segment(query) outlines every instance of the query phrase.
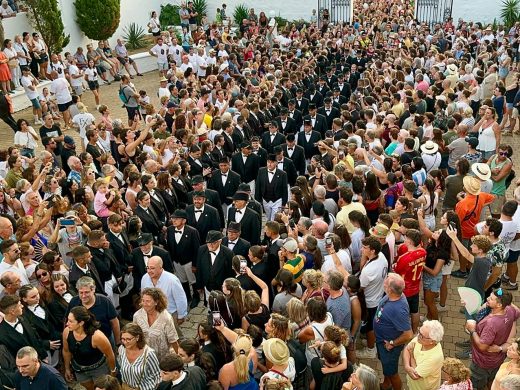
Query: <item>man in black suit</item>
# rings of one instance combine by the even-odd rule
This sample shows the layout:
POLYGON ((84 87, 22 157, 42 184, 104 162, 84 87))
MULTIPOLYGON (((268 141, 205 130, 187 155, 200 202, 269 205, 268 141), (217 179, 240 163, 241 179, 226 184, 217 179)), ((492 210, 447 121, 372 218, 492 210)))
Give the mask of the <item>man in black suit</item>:
POLYGON ((227 157, 227 156, 224 149, 224 136, 221 134, 217 134, 214 138, 214 147, 211 153, 213 160, 218 161, 220 161, 223 157, 227 157))
POLYGON ((174 261, 173 264, 175 269, 175 273, 181 282, 187 298, 190 302, 192 297, 189 286, 193 286, 195 293, 195 287, 196 279, 193 270, 194 265, 193 262, 197 255, 198 250, 200 246, 200 239, 198 231, 194 228, 186 224, 187 218, 186 210, 176 210, 172 216, 172 224, 167 231, 167 247, 171 257, 174 261))
POLYGON ((316 86, 316 91, 322 95, 322 97, 325 97, 330 90, 330 89, 326 83, 327 79, 325 75, 321 75, 323 76, 320 76, 317 87, 316 86))
POLYGON ((206 183, 201 175, 193 177, 192 182, 193 191, 188 194, 189 204, 193 203, 193 194, 196 192, 203 192, 206 197, 206 204, 215 208, 219 216, 219 220, 221 225, 222 230, 225 226, 225 216, 222 209, 219 193, 214 190, 206 188, 206 183))
POLYGON ((326 118, 322 115, 317 113, 317 109, 315 104, 311 103, 309 105, 309 115, 304 118, 305 119, 311 119, 312 129, 320 133, 321 138, 324 139, 325 137, 325 132, 328 130, 327 125, 326 118))
POLYGON ((223 149, 225 154, 229 157, 231 157, 236 150, 240 144, 235 144, 232 136, 233 132, 233 128, 232 124, 230 120, 224 120, 222 123, 222 129, 224 130, 221 134, 224 138, 224 142, 223 149))
POLYGON ((192 176, 199 175, 203 175, 204 166, 201 160, 201 150, 199 146, 194 144, 195 145, 192 145, 189 151, 189 154, 186 160, 189 164, 191 169, 190 170, 190 175, 192 176))
POLYGON ((242 152, 234 154, 231 160, 231 169, 240 175, 243 183, 247 183, 250 185, 252 193, 255 194, 255 181, 260 164, 260 158, 256 154, 252 153, 252 148, 251 143, 245 142, 240 145, 241 151, 242 152))
POLYGON ((298 133, 297 141, 298 145, 304 149, 305 159, 309 161, 315 155, 320 153, 317 147, 317 143, 321 140, 321 136, 319 132, 312 130, 312 121, 307 117, 304 121, 304 132, 298 133))
POLYGON ((347 82, 345 82, 345 77, 344 72, 340 72, 338 75, 338 80, 337 84, 335 84, 334 88, 336 88, 339 90, 339 94, 345 98, 345 102, 349 100, 352 93, 351 85, 347 82))
POLYGON ((221 224, 218 212, 213 206, 206 204, 206 196, 205 192, 200 191, 193 193, 193 204, 188 205, 186 209, 187 217, 187 224, 195 228, 199 232, 200 240, 205 241, 207 235, 210 230, 221 230, 221 224))
POLYGON ((166 230, 166 226, 164 224, 159 218, 155 211, 151 206, 151 198, 149 193, 142 190, 137 194, 136 198, 138 205, 134 212, 136 216, 138 216, 142 223, 141 232, 146 233, 152 234, 156 243, 164 243, 164 234, 166 230))
POLYGON ((208 188, 216 191, 219 195, 222 210, 225 216, 227 216, 227 210, 230 204, 232 203, 231 198, 237 190, 241 182, 240 175, 230 169, 230 161, 228 157, 224 157, 220 159, 219 166, 219 170, 214 171, 208 183, 208 188))
POLYGON ((171 273, 174 273, 173 264, 169 252, 155 245, 154 246, 153 236, 148 233, 143 233, 138 237, 137 242, 140 248, 135 248, 132 252, 133 273, 134 279, 134 286, 133 290, 138 293, 141 291, 141 280, 144 274, 146 274, 146 269, 149 259, 154 256, 159 256, 163 261, 163 269, 171 273))
MULTIPOLYGON (((266 264, 267 269, 268 279, 271 280, 275 277, 277 273, 280 268, 280 262, 278 253, 281 247, 280 230, 280 223, 273 221, 267 221, 265 227, 265 239, 263 243, 266 247, 265 251, 266 255, 264 260, 266 264)), ((267 282, 267 278, 263 280, 267 282)))
POLYGON ((309 103, 309 113, 310 115, 310 110, 312 103, 317 109, 317 107, 321 107, 323 104, 323 97, 320 92, 317 91, 315 85, 311 84, 307 92, 304 96, 308 99, 309 103))
POLYGON ((71 288, 75 290, 75 283, 83 276, 90 276, 95 282, 97 291, 101 294, 106 295, 105 291, 105 287, 95 266, 92 262, 92 255, 89 249, 86 246, 80 245, 73 248, 71 252, 71 256, 73 259, 72 265, 69 274, 69 283, 71 288))
POLYGON ((330 130, 332 127, 333 120, 340 117, 340 112, 337 108, 332 105, 332 98, 328 96, 324 100, 324 106, 322 107, 318 110, 318 114, 320 114, 325 117, 326 120, 327 130, 330 130))
POLYGON ((293 119, 295 123, 296 129, 294 133, 300 132, 303 125, 303 115, 301 111, 296 108, 296 104, 294 99, 290 99, 288 105, 288 116, 293 119))
POLYGON ((296 144, 296 139, 294 134, 288 134, 286 138, 286 144, 281 145, 283 152, 284 156, 292 160, 298 175, 305 175, 306 169, 305 152, 302 146, 296 144))
POLYGON ((303 90, 304 89, 298 88, 296 92, 295 107, 296 109, 302 113, 302 115, 307 115, 308 113, 309 100, 305 97, 303 95, 303 90))
POLYGON ((221 290, 223 284, 225 279, 233 276, 232 264, 233 252, 225 246, 221 245, 223 237, 222 233, 216 230, 212 230, 208 232, 205 245, 200 246, 197 254, 196 269, 196 286, 200 294, 194 294, 193 300, 191 306, 196 306, 200 302, 200 298, 206 291, 210 292, 214 290, 221 290))
POLYGON ((242 238, 249 242, 251 245, 255 245, 260 242, 261 226, 260 219, 257 213, 253 209, 246 207, 249 200, 249 195, 245 192, 238 192, 233 195, 233 206, 228 209, 228 229, 231 222, 236 222, 240 223, 242 234, 242 238))
POLYGON ((282 144, 285 142, 285 138, 278 130, 278 123, 275 121, 271 121, 269 125, 269 130, 262 135, 261 142, 262 147, 265 148, 268 153, 273 153, 274 147, 282 144))
POLYGON ((342 95, 340 89, 337 85, 333 87, 333 91, 332 102, 333 106, 337 108, 339 110, 341 110, 341 105, 347 103, 347 99, 342 95))
POLYGON ((273 220, 276 213, 281 210, 288 200, 288 189, 287 174, 277 168, 277 162, 276 155, 271 154, 268 156, 267 167, 260 168, 256 182, 255 199, 263 204, 264 209, 266 213, 266 217, 268 221, 273 220))
POLYGON ((261 204, 254 199, 251 194, 252 194, 251 189, 249 184, 245 183, 241 183, 239 186, 238 191, 247 193, 249 197, 248 204, 247 202, 247 207, 251 208, 253 210, 257 213, 259 217, 260 223, 262 223, 262 218, 263 208, 261 204))
POLYGON ((280 132, 286 135, 289 133, 295 133, 299 130, 297 127, 295 120, 289 117, 289 111, 286 107, 282 107, 280 111, 280 116, 276 118, 276 121, 280 130, 280 132))
POLYGON ((227 235, 222 241, 222 245, 227 247, 233 251, 234 255, 238 255, 243 256, 247 258, 249 249, 251 245, 248 241, 240 237, 241 231, 241 224, 237 222, 229 222, 227 229, 227 235))
POLYGON ((296 169, 292 160, 288 158, 285 158, 284 153, 282 146, 277 146, 274 150, 277 160, 277 168, 282 171, 286 172, 289 186, 293 186, 296 182, 297 174, 296 169))
POLYGON ((237 123, 233 131, 232 136, 233 141, 235 145, 238 145, 247 140, 251 137, 250 136, 247 132, 244 126, 245 122, 245 121, 244 117, 240 115, 237 119, 237 123))
POLYGON ((333 87, 333 85, 337 83, 337 77, 334 73, 334 68, 332 67, 328 67, 326 71, 326 77, 325 77, 327 85, 328 85, 329 89, 333 87))
POLYGON ((264 129, 262 119, 263 119, 259 114, 259 106, 257 102, 252 102, 249 106, 250 113, 247 122, 252 132, 251 136, 255 135, 259 136, 263 133, 264 129))
POLYGON ((267 153, 266 149, 263 148, 260 143, 260 139, 258 136, 254 136, 251 138, 252 154, 258 155, 259 159, 259 166, 261 167, 266 165, 267 161, 267 157, 268 153, 267 153))

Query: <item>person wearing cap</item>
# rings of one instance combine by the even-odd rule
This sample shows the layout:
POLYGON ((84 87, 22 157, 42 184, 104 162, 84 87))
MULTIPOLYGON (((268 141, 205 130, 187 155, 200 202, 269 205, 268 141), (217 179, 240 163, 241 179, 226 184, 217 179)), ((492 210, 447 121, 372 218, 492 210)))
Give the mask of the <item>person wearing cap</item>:
POLYGON ((207 382, 206 375, 203 369, 197 365, 186 367, 182 358, 172 351, 171 353, 161 358, 159 362, 160 373, 162 381, 157 385, 157 390, 182 390, 186 389, 199 390, 204 390, 207 386, 207 382))
POLYGON ((193 285, 194 293, 196 280, 193 270, 194 265, 193 262, 197 255, 200 245, 200 237, 198 232, 194 227, 187 225, 187 214, 185 210, 177 209, 171 216, 172 225, 168 227, 166 237, 167 249, 173 262, 175 273, 181 282, 188 301, 192 301, 192 295, 189 287, 193 285))
POLYGON ((252 152, 252 148, 251 143, 245 142, 240 145, 241 153, 235 153, 231 158, 231 169, 235 172, 240 175, 243 183, 247 183, 250 187, 251 192, 254 197, 256 186, 256 182, 257 174, 259 170, 260 166, 260 157, 252 152))
POLYGON ((232 250, 227 247, 222 245, 222 240, 224 237, 220 231, 216 230, 210 230, 205 240, 206 244, 199 247, 196 259, 196 284, 199 294, 194 294, 192 302, 190 306, 192 308, 196 307, 200 301, 200 299, 205 293, 208 294, 214 290, 221 290, 223 284, 226 278, 233 277, 232 260, 234 255, 232 250))
POLYGON ((160 257, 163 261, 163 268, 170 273, 174 273, 174 269, 169 252, 154 244, 154 238, 152 234, 148 233, 142 233, 137 239, 137 245, 140 246, 132 250, 131 259, 133 266, 132 272, 134 279, 134 291, 139 292, 141 289, 141 279, 146 273, 146 269, 149 259, 154 256, 160 257))
POLYGON ((255 199, 263 205, 266 215, 267 220, 270 221, 274 220, 275 214, 281 210, 288 200, 288 187, 287 174, 283 171, 277 169, 277 160, 276 155, 270 154, 268 157, 267 166, 259 169, 256 181, 255 199))
POLYGON ((262 348, 266 361, 266 366, 268 370, 260 379, 260 384, 261 388, 268 388, 267 383, 271 380, 286 381, 286 388, 292 388, 291 382, 293 382, 297 374, 294 359, 291 355, 286 341, 278 338, 270 338, 262 343, 262 348))
POLYGON ((296 122, 293 118, 289 117, 289 111, 287 108, 283 107, 280 111, 280 116, 279 116, 274 120, 276 121, 281 132, 286 135, 289 133, 296 133, 299 129, 297 126, 296 122))
POLYGON ((246 207, 249 200, 249 195, 245 192, 241 192, 237 191, 232 198, 233 202, 233 206, 228 209, 228 229, 231 222, 235 222, 240 223, 242 234, 242 238, 249 242, 251 246, 260 244, 261 225, 259 216, 253 209, 246 207))
POLYGON ((261 144, 263 148, 265 148, 268 153, 273 153, 274 146, 282 145, 285 141, 285 136, 278 131, 278 123, 275 121, 271 121, 269 125, 269 130, 263 133, 261 139, 261 144))
POLYGON ((219 197, 224 216, 227 216, 227 212, 228 208, 231 203, 230 199, 238 189, 241 182, 241 178, 240 175, 230 169, 230 159, 226 156, 224 156, 219 159, 219 169, 212 172, 212 175, 208 182, 208 188, 217 192, 219 197))
POLYGON ((207 235, 210 230, 221 230, 221 223, 218 211, 212 206, 206 203, 206 193, 203 191, 197 191, 192 193, 193 200, 193 204, 189 204, 186 208, 187 218, 187 224, 195 228, 199 233, 200 239, 204 242, 206 239, 207 235))
POLYGON ((438 169, 441 163, 442 158, 440 153, 438 150, 438 144, 430 140, 429 140, 420 147, 422 152, 421 157, 423 161, 425 171, 428 172, 434 169, 438 169))
POLYGON ((308 113, 309 101, 310 100, 303 96, 303 89, 299 88, 296 90, 295 107, 296 109, 302 113, 302 115, 307 115, 308 113))
POLYGON ((207 205, 215 208, 218 214, 220 223, 223 229, 225 225, 225 216, 220 199, 220 196, 218 192, 212 189, 207 188, 206 182, 202 176, 198 175, 193 177, 191 184, 192 184, 193 191, 188 193, 188 204, 192 203, 193 194, 196 192, 203 192, 205 195, 207 205))
POLYGON ((296 144, 296 138, 294 134, 287 134, 286 139, 286 143, 280 146, 282 150, 284 156, 292 161, 294 166, 296 170, 296 175, 305 175, 306 167, 305 156, 305 152, 302 146, 296 144))
POLYGON ((74 139, 71 136, 67 135, 68 136, 64 136, 64 140, 62 152, 60 156, 62 164, 60 165, 64 168, 63 169, 67 175, 70 173, 70 168, 67 163, 68 159, 72 156, 76 156, 76 152, 75 147, 76 147, 74 139))
MULTIPOLYGON (((465 247, 469 247, 470 239, 475 235, 475 226, 480 220, 482 209, 487 205, 492 203, 495 199, 495 195, 487 193, 481 192, 481 181, 475 177, 469 175, 464 177, 463 182, 464 194, 458 194, 459 202, 455 205, 455 210, 461 222, 461 226, 462 242, 465 247)), ((464 278, 468 275, 468 261, 463 255, 459 259, 460 269, 451 273, 453 277, 464 278)))
MULTIPOLYGON (((228 224, 226 237, 224 237, 221 244, 227 247, 233 251, 234 255, 241 256, 247 258, 249 250, 251 245, 248 241, 241 237, 241 224, 238 222, 229 222, 228 224)), ((246 289, 242 286, 243 290, 248 290, 246 289)))
POLYGON ((324 139, 326 131, 329 129, 327 125, 327 121, 325 117, 317 112, 317 104, 311 101, 309 104, 309 114, 304 117, 304 123, 306 118, 311 120, 312 129, 316 131, 320 134, 322 139, 324 139))
POLYGON ((251 208, 253 210, 258 214, 259 218, 259 219, 262 223, 262 217, 263 209, 262 205, 258 202, 252 197, 251 188, 248 183, 241 183, 238 188, 238 191, 247 193, 249 197, 248 204, 247 202, 247 207, 251 208))
POLYGON ((321 134, 317 131, 313 130, 311 118, 305 117, 303 122, 304 130, 303 132, 299 132, 297 136, 297 144, 304 149, 305 158, 308 164, 313 156, 319 154, 317 144, 322 138, 321 134))
POLYGON ((469 163, 471 168, 475 163, 481 163, 482 159, 482 153, 477 150, 478 144, 479 142, 477 137, 467 136, 465 139, 467 145, 467 149, 465 153, 459 158, 466 159, 469 163))
POLYGON ((302 279, 304 270, 305 259, 302 255, 298 254, 298 243, 295 239, 291 238, 286 238, 283 243, 278 254, 280 263, 280 268, 287 269, 292 273, 293 277, 294 283, 300 283, 302 279))

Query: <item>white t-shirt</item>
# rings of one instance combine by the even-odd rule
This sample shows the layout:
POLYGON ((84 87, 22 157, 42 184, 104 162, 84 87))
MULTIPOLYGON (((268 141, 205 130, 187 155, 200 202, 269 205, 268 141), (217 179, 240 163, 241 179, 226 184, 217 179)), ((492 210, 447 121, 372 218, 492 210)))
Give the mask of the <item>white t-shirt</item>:
POLYGON ((167 96, 168 98, 172 95, 171 94, 168 88, 164 88, 160 87, 158 90, 158 95, 159 99, 163 96, 167 96))
MULTIPOLYGON (((343 267, 350 273, 352 273, 351 257, 349 251, 342 249, 340 249, 337 254, 343 267)), ((336 270, 336 267, 331 255, 326 255, 321 268, 321 272, 324 274, 331 270, 336 270)))
POLYGON ((72 101, 72 97, 69 88, 70 87, 68 81, 64 78, 58 78, 53 80, 50 87, 50 92, 55 94, 58 104, 64 104, 72 101))
MULTIPOLYGON (((502 230, 499 237, 501 240, 501 242, 505 245, 507 252, 509 249, 518 250, 510 247, 518 245, 513 243, 514 238, 519 231, 520 233, 520 226, 518 218, 515 221, 515 217, 518 213, 519 207, 517 211, 513 217, 513 221, 505 221, 499 220, 502 224, 502 230)), ((486 221, 478 222, 475 227, 478 233, 482 233, 483 226, 485 225, 486 221)))
POLYGON ((87 68, 84 70, 84 74, 88 76, 87 77, 88 81, 98 81, 98 73, 96 69, 97 68, 87 68))
POLYGON ((49 75, 52 71, 56 71, 58 73, 58 77, 61 78, 65 78, 65 68, 61 62, 58 62, 57 64, 50 62, 49 63, 47 67, 47 73, 49 73, 49 75))
POLYGON ((377 258, 367 263, 362 270, 360 276, 360 280, 361 286, 364 290, 367 308, 374 308, 378 306, 380 300, 384 293, 384 281, 387 275, 388 267, 388 263, 386 258, 383 253, 380 252, 377 258))
POLYGON ((167 58, 168 52, 168 48, 165 44, 161 45, 156 44, 151 50, 151 52, 155 54, 157 57, 157 62, 163 64, 168 62, 167 58))
POLYGON ((37 147, 37 143, 31 133, 35 135, 37 135, 35 131, 32 127, 28 126, 28 132, 17 131, 15 134, 14 139, 14 144, 17 145, 21 145, 25 148, 31 149, 35 149, 37 147))
POLYGON ((29 100, 37 99, 39 94, 36 88, 33 90, 28 87, 33 87, 32 82, 32 77, 28 76, 22 76, 21 81, 21 83, 29 100))
MULTIPOLYGON (((520 207, 518 207, 513 217, 513 221, 517 223, 517 228, 518 226, 517 233, 520 233, 520 207)), ((510 244, 510 250, 515 251, 520 251, 520 239, 519 239, 512 241, 510 244)))
POLYGON ((182 58, 183 48, 179 45, 170 45, 169 49, 168 50, 168 54, 172 55, 175 62, 178 67, 180 65, 182 61, 182 58))
POLYGON ((86 128, 95 122, 95 120, 94 116, 90 113, 81 113, 76 115, 75 115, 72 120, 73 123, 78 126, 80 135, 82 138, 86 136, 86 128))
POLYGON ((198 70, 197 71, 197 75, 200 77, 205 77, 206 73, 206 68, 208 65, 204 56, 197 56, 197 66, 198 70))
POLYGON ((74 78, 72 76, 80 75, 81 73, 79 69, 76 65, 70 65, 69 68, 70 82, 71 86, 73 87, 77 87, 82 86, 82 77, 74 78))

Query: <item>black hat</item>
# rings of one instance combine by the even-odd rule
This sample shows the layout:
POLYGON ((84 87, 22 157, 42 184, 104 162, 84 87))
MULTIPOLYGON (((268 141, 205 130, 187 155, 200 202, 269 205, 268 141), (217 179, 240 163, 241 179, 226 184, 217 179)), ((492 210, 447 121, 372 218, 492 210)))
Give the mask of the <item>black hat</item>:
POLYGON ((202 197, 206 198, 206 195, 204 191, 194 191, 193 194, 193 198, 198 197, 202 197))
POLYGON ((228 156, 224 156, 220 158, 219 163, 229 163, 230 161, 228 156))
POLYGON ((288 108, 284 107, 282 107, 280 111, 280 114, 288 114, 289 111, 288 108))
POLYGON ((278 145, 273 148, 273 153, 277 155, 283 152, 282 146, 278 145))
POLYGON ((138 237, 137 242, 139 246, 141 246, 145 245, 153 241, 153 235, 150 233, 143 233, 138 237))
POLYGON ((268 155, 267 160, 268 161, 277 161, 276 154, 272 153, 268 155))
POLYGON ((308 108, 309 110, 314 109, 316 109, 316 104, 314 103, 309 103, 308 108))
POLYGON ((174 211, 174 212, 171 216, 171 218, 178 218, 187 219, 187 214, 185 210, 181 209, 178 209, 174 211))
POLYGON ((278 129, 278 123, 275 121, 271 121, 269 124, 270 127, 273 127, 278 129))
POLYGON ((288 102, 289 105, 295 105, 296 103, 296 101, 294 99, 290 99, 288 102))
POLYGON ((208 232, 206 239, 206 243, 213 243, 217 241, 222 239, 223 237, 222 233, 220 231, 212 230, 208 232))
POLYGON ((227 230, 229 231, 236 232, 241 232, 241 224, 238 222, 229 222, 227 230))
POLYGON ((251 188, 249 184, 247 183, 240 183, 238 187, 238 191, 246 192, 250 192, 251 190, 251 188))
POLYGON ((288 135, 287 133, 286 140, 286 141, 291 142, 295 141, 295 135, 293 133, 289 133, 288 135))
POLYGON ((312 127, 312 120, 309 118, 308 118, 304 120, 304 125, 311 125, 312 127))
POLYGON ((197 175, 192 178, 191 182, 192 186, 194 184, 199 184, 204 182, 204 180, 203 176, 199 175, 197 175))
POLYGON ((249 194, 245 192, 238 191, 233 195, 232 200, 243 201, 248 201, 249 199, 249 194))
POLYGON ((246 141, 245 141, 240 144, 240 148, 245 148, 252 149, 252 147, 250 143, 246 141))

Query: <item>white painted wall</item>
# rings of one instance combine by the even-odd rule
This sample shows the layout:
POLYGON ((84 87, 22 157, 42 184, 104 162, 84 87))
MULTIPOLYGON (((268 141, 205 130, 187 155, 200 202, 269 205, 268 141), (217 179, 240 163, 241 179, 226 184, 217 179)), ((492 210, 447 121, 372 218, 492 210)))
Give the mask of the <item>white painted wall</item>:
POLYGON ((453 0, 452 16, 455 22, 460 18, 466 21, 473 21, 485 23, 492 23, 495 18, 500 22, 500 16, 501 0, 453 0))

